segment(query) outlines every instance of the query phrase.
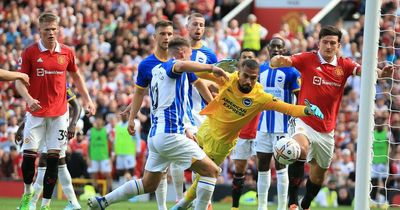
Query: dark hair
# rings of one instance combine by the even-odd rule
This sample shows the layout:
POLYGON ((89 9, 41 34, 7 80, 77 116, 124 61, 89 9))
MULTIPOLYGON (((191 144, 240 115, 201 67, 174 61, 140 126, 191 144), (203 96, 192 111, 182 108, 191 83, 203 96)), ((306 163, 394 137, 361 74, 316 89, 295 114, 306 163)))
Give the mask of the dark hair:
POLYGON ((197 18, 204 18, 205 19, 203 14, 199 13, 193 13, 191 14, 190 14, 188 18, 188 22, 191 22, 189 21, 193 18, 199 17, 197 18))
POLYGON ((273 40, 278 40, 282 41, 282 42, 285 47, 286 43, 285 40, 282 38, 278 36, 273 36, 275 37, 272 37, 268 45, 270 45, 273 40))
POLYGON ((247 67, 251 69, 259 69, 259 64, 256 60, 250 59, 246 59, 248 60, 244 60, 241 64, 241 66, 242 68, 247 67))
POLYGON ((155 30, 156 30, 160 27, 167 27, 169 26, 173 27, 173 23, 171 21, 161 20, 159 21, 157 21, 155 25, 155 30))
POLYGON ((181 47, 186 46, 184 47, 189 47, 191 46, 189 42, 186 38, 180 36, 176 36, 169 42, 168 46, 168 50, 176 50, 181 47))
POLYGON ((338 38, 339 43, 341 41, 342 33, 339 29, 331 25, 327 25, 327 26, 322 27, 319 34, 319 39, 321 39, 326 36, 337 36, 338 38))
POLYGON ((241 56, 243 52, 253 52, 256 58, 258 55, 258 51, 255 50, 250 48, 245 48, 243 49, 242 49, 239 55, 239 58, 241 56))

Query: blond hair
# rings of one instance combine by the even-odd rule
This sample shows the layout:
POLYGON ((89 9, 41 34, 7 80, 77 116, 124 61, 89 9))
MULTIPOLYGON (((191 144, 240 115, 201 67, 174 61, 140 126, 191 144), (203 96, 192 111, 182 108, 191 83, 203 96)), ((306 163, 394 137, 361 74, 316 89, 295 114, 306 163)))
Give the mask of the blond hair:
POLYGON ((59 17, 55 14, 51 12, 45 12, 41 14, 39 18, 39 24, 46 22, 57 22, 58 24, 59 20, 59 17))

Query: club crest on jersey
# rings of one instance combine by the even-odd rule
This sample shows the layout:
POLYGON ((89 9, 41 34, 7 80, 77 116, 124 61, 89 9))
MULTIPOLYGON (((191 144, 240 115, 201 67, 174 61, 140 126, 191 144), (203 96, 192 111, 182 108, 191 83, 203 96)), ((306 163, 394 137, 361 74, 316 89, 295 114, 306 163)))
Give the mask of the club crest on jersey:
POLYGON ((58 55, 57 60, 58 64, 63 65, 66 61, 66 57, 63 55, 58 55))
POLYGON ((283 81, 283 77, 282 76, 278 76, 277 79, 278 82, 282 82, 283 81))
POLYGON ((342 67, 340 66, 336 66, 336 68, 334 70, 334 74, 339 77, 344 76, 344 72, 342 67))
POLYGON ((253 102, 252 99, 248 98, 244 98, 242 101, 243 105, 247 107, 251 106, 253 102))

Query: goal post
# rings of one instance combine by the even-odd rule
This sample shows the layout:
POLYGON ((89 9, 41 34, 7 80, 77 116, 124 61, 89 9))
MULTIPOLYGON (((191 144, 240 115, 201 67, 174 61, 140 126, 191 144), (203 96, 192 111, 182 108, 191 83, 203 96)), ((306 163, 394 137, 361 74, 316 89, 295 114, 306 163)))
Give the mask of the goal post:
POLYGON ((359 135, 358 134, 356 173, 355 196, 355 205, 354 209, 361 209, 365 210, 370 209, 369 203, 371 160, 374 118, 374 105, 376 77, 377 58, 379 34, 379 26, 380 14, 381 0, 366 0, 366 9, 364 27, 364 42, 362 52, 363 55, 362 64, 361 91, 360 96, 360 105, 358 125, 359 135))

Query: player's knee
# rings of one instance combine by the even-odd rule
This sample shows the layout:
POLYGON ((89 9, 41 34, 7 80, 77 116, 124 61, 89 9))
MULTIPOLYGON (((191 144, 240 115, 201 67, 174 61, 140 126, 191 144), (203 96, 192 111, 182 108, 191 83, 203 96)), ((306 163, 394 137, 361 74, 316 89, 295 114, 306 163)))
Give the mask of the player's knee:
POLYGON ((222 169, 221 168, 214 164, 214 166, 213 164, 211 168, 210 166, 210 169, 206 171, 206 174, 204 176, 217 178, 222 171, 222 169))

